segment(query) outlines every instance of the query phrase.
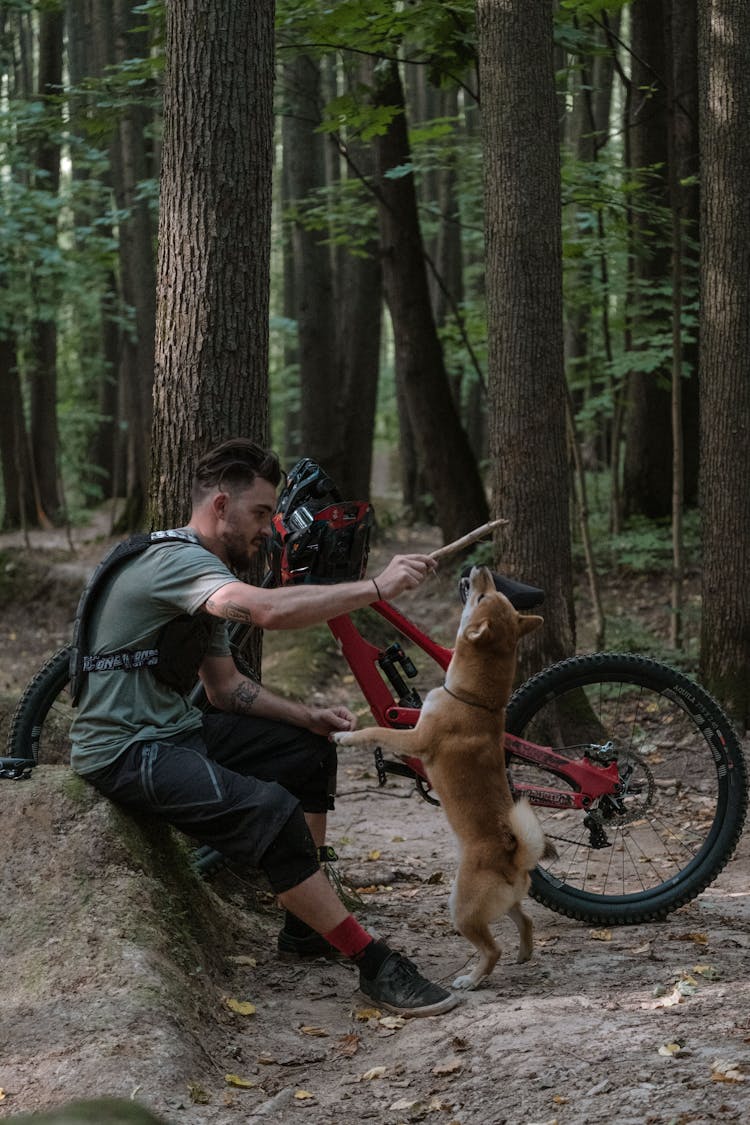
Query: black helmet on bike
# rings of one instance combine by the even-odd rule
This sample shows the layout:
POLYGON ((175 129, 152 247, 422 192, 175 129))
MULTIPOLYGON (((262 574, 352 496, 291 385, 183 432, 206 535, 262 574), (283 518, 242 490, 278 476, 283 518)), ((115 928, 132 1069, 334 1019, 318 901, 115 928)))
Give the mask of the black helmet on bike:
POLYGON ((276 586, 302 583, 329 583, 360 579, 364 575, 369 551, 369 535, 373 520, 373 510, 367 501, 343 501, 332 479, 312 459, 304 458, 296 463, 288 474, 286 486, 281 492, 272 522, 272 533, 269 545, 269 564, 276 586))

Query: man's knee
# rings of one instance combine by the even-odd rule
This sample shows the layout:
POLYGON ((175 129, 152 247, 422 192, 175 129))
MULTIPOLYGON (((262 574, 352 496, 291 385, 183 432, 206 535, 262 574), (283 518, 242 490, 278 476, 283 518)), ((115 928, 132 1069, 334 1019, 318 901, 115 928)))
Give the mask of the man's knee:
POLYGON ((319 870, 316 846, 305 819, 302 807, 298 805, 294 810, 274 840, 261 857, 259 865, 267 876, 275 893, 280 894, 300 884, 319 870))

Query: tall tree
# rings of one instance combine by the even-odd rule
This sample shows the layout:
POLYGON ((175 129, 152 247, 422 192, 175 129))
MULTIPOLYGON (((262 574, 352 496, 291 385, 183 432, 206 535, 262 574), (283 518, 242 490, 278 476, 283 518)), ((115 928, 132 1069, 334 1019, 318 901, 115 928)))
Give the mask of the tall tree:
MULTIPOLYGON (((342 388, 338 447, 332 470, 345 495, 358 498, 369 496, 373 457, 373 443, 379 374, 383 293, 381 264, 377 235, 375 229, 360 254, 347 253, 338 257, 339 266, 337 337, 338 359, 342 388)), ((372 145, 353 135, 346 143, 347 172, 345 181, 350 184, 361 179, 371 180, 375 171, 375 153, 372 145)), ((374 65, 371 59, 359 59, 345 73, 346 88, 351 91, 359 90, 359 85, 371 83, 374 65)))
MULTIPOLYGON (((39 261, 35 270, 32 292, 36 307, 31 332, 30 398, 31 412, 31 445, 40 503, 40 513, 55 523, 61 518, 62 502, 59 486, 59 445, 57 419, 57 331, 54 308, 45 289, 39 261)), ((38 91, 42 102, 47 102, 49 118, 38 147, 36 179, 41 188, 56 197, 60 184, 60 132, 63 114, 59 108, 62 85, 63 41, 64 14, 60 4, 42 8, 39 15, 38 91)), ((49 242, 54 246, 57 234, 57 209, 50 211, 49 242)))
POLYGON ((23 406, 21 383, 17 367, 17 355, 15 334, 8 328, 0 332, 0 392, 5 406, 0 415, 0 461, 4 490, 2 529, 7 530, 38 525, 38 500, 35 484, 35 476, 29 448, 23 406))
POLYGON ((152 523, 179 524, 187 515, 192 464, 204 449, 236 432, 266 443, 268 436, 268 331, 273 131, 273 0, 168 0, 167 9, 163 155, 159 241, 151 508, 152 523))
POLYGON ((321 121, 322 101, 320 62, 309 55, 299 54, 286 60, 283 69, 284 93, 283 129, 285 177, 290 205, 299 211, 292 224, 291 250, 294 275, 295 317, 297 325, 300 396, 300 428, 302 453, 320 461, 331 473, 338 427, 337 397, 340 383, 336 366, 336 323, 334 312, 332 264, 326 229, 312 229, 305 219, 305 205, 315 191, 326 186, 325 147, 330 140, 317 131, 321 121))
MULTIPOLYGON (((153 124, 151 108, 137 100, 127 103, 120 115, 110 150, 115 199, 121 214, 119 245, 120 284, 122 303, 133 312, 130 330, 124 334, 121 356, 120 384, 122 412, 127 429, 126 511, 122 520, 122 529, 133 529, 141 524, 147 499, 152 413, 152 395, 154 364, 155 304, 156 279, 153 246, 154 229, 148 202, 139 188, 153 171, 149 146, 149 127, 153 124)), ((103 6, 99 27, 111 32, 114 61, 121 65, 134 58, 143 58, 149 52, 149 34, 141 13, 134 10, 130 0, 100 0, 103 6), (107 24, 106 10, 111 7, 112 25, 107 24)))
MULTIPOLYGON (((633 212, 632 279, 634 301, 631 314, 636 349, 650 348, 650 335, 667 320, 664 300, 654 309, 654 296, 667 287, 671 276, 671 241, 669 223, 669 126, 666 76, 670 57, 666 41, 665 0, 634 0, 631 7, 632 29, 632 73, 631 118, 625 125, 631 132, 630 157, 632 166, 644 178, 638 209, 633 212)), ((627 427, 623 483, 624 513, 638 513, 653 517, 671 513, 672 450, 668 439, 671 429, 670 367, 668 359, 656 370, 634 370, 629 379, 627 427)))
MULTIPOLYGON (((96 330, 85 337, 85 343, 96 355, 99 376, 96 385, 98 417, 88 444, 85 459, 98 478, 98 485, 86 498, 89 504, 98 503, 101 497, 110 498, 126 494, 125 480, 117 481, 117 469, 121 467, 121 428, 119 424, 117 375, 122 347, 122 315, 117 306, 117 280, 114 261, 103 275, 99 296, 100 313, 96 330)), ((93 79, 101 82, 106 67, 114 62, 111 31, 112 23, 111 0, 66 0, 66 34, 68 75, 73 92, 70 98, 71 117, 79 130, 99 112, 96 95, 83 89, 93 79)), ((88 199, 77 208, 75 226, 88 232, 92 221, 96 220, 102 229, 101 200, 88 199)), ((89 175, 87 164, 74 153, 71 173, 76 180, 85 181, 89 175)), ((111 174, 109 169, 101 175, 107 189, 111 192, 111 174)), ((107 232, 114 241, 115 231, 109 226, 107 232)), ((80 239, 81 247, 90 240, 85 236, 80 239)), ((123 232, 127 236, 127 225, 123 232)))
POLYGON ((477 21, 485 176, 486 282, 488 305, 488 370, 490 409, 490 453, 495 515, 511 520, 502 566, 519 577, 539 584, 547 591, 545 627, 530 638, 522 652, 523 671, 570 654, 574 647, 574 619, 569 521, 569 473, 567 465, 563 344, 559 139, 553 57, 553 0, 477 0, 477 21))
MULTIPOLYGON (((676 287, 674 273, 679 272, 680 305, 693 304, 698 285, 700 196, 699 187, 699 114, 697 36, 697 0, 670 0, 667 15, 667 39, 671 57, 670 82, 670 197, 673 216, 673 291, 676 287)), ((697 334, 681 332, 679 345, 682 392, 682 408, 684 493, 686 504, 694 505, 698 498, 699 452, 699 382, 697 334)), ((674 317, 685 320, 684 307, 679 308, 673 292, 674 317)))
POLYGON ((701 391, 701 504, 703 524, 703 561, 701 643, 701 672, 705 683, 723 700, 745 729, 750 725, 750 588, 747 578, 747 561, 750 556, 750 266, 750 138, 746 110, 750 100, 750 6, 743 0, 699 0, 700 118, 701 152, 701 295, 700 350, 701 391))
POLYGON ((452 396, 431 305, 413 175, 409 170, 411 161, 402 85, 396 63, 383 61, 376 74, 375 105, 398 108, 387 131, 377 139, 378 187, 378 210, 385 296, 393 326, 397 373, 428 486, 435 504, 436 520, 447 541, 455 538, 486 520, 487 504, 477 465, 452 396))

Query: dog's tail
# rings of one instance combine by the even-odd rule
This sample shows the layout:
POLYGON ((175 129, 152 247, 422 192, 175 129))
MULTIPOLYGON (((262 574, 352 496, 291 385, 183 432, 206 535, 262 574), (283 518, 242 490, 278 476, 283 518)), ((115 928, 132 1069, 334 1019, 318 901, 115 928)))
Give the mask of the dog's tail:
POLYGON ((529 871, 534 868, 547 851, 548 844, 539 820, 526 799, 522 798, 514 804, 510 817, 512 829, 518 841, 518 851, 516 859, 519 868, 529 871))

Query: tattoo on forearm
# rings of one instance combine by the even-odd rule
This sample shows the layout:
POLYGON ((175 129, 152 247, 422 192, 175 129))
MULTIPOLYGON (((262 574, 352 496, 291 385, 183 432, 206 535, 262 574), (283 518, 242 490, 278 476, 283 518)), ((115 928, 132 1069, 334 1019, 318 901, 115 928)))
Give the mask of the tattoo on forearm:
POLYGON ((244 680, 229 694, 229 710, 239 713, 251 713, 260 691, 260 685, 250 680, 244 680))
POLYGON ((206 601, 206 609, 207 611, 223 618, 243 622, 248 624, 252 624, 252 618, 250 613, 247 609, 236 603, 229 603, 219 608, 215 598, 211 597, 206 601))

